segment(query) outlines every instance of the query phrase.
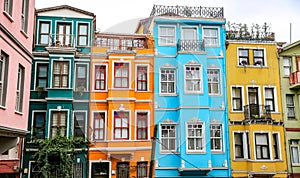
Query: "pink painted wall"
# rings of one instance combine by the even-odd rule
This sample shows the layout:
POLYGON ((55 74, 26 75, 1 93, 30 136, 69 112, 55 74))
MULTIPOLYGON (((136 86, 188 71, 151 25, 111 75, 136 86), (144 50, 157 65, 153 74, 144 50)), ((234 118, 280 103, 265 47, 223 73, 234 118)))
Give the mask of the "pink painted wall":
MULTIPOLYGON (((6 105, 5 108, 0 107, 0 126, 4 126, 17 129, 27 130, 27 126, 29 106, 30 84, 31 68, 31 57, 27 54, 20 48, 4 33, 0 29, 0 36, 3 38, 0 38, 0 51, 2 51, 9 55, 8 82, 6 105), (18 113, 15 111, 17 83, 18 69, 19 64, 23 66, 25 69, 24 92, 23 97, 23 106, 22 113, 18 113)), ((27 34, 21 33, 21 22, 22 4, 22 0, 13 1, 13 11, 11 20, 4 14, 3 9, 4 0, 0 0, 0 23, 28 50, 31 54, 32 49, 34 22, 35 4, 35 0, 29 0, 28 28, 27 34)))

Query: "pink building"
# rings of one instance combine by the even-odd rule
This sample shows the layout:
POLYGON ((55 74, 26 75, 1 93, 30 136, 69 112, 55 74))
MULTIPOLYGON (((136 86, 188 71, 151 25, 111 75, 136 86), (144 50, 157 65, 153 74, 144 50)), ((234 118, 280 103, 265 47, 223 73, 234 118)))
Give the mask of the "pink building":
POLYGON ((0 0, 0 81, 0 177, 3 177, 4 173, 6 177, 11 178, 20 177, 20 170, 22 155, 22 145, 27 134, 28 114, 30 87, 30 81, 31 71, 33 33, 34 24, 35 0, 0 0))

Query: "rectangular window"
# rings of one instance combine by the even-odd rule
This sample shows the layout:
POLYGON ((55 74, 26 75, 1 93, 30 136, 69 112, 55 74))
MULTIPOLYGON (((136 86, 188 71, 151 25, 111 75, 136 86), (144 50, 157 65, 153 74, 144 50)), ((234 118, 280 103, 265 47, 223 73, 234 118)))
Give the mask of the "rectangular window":
POLYGON ((167 26, 160 26, 159 29, 159 35, 158 39, 159 45, 175 45, 175 27, 167 26))
POLYGON ((4 0, 4 11, 10 15, 11 17, 12 15, 12 13, 13 9, 12 11, 13 7, 13 0, 4 0))
POLYGON ((119 63, 115 62, 114 65, 114 87, 117 88, 129 88, 129 63, 119 63))
POLYGON ((41 21, 39 25, 39 44, 44 44, 48 45, 49 44, 50 34, 50 22, 45 22, 41 21))
POLYGON ((58 29, 57 27, 57 33, 58 33, 56 37, 56 46, 60 46, 69 47, 74 43, 71 42, 73 42, 72 40, 73 36, 71 30, 72 30, 71 25, 71 23, 67 23, 63 22, 64 23, 58 23, 57 25, 58 29))
POLYGON ((34 114, 33 126, 32 131, 33 131, 32 136, 33 139, 44 139, 45 137, 45 128, 46 116, 46 112, 36 112, 32 113, 34 114))
POLYGON ((83 176, 83 163, 73 163, 73 177, 71 178, 82 178, 83 176))
POLYGON ((174 124, 161 124, 161 151, 175 151, 176 147, 176 125, 174 124))
POLYGON ((287 118, 290 119, 295 119, 295 108, 294 99, 294 95, 291 94, 287 94, 286 96, 286 100, 287 114, 287 118))
POLYGON ((43 177, 40 167, 39 167, 37 162, 30 162, 30 177, 33 178, 39 178, 43 177))
POLYGON ((1 52, 0 57, 1 57, 0 60, 0 106, 5 106, 6 104, 7 88, 8 73, 8 69, 9 57, 5 53, 1 52))
POLYGON ((87 75, 88 69, 87 64, 76 64, 76 72, 75 77, 76 75, 75 82, 75 87, 76 91, 86 91, 87 89, 87 75))
POLYGON ((94 89, 97 90, 106 90, 106 66, 104 65, 95 65, 95 78, 94 89))
POLYGON ((92 178, 96 178, 100 176, 98 175, 108 178, 110 174, 110 171, 109 166, 110 168, 109 162, 100 161, 98 162, 92 162, 91 171, 92 178))
POLYGON ((264 66, 264 50, 262 49, 253 49, 253 60, 254 58, 253 64, 255 65, 264 66))
POLYGON ((93 117, 94 123, 93 134, 94 140, 104 140, 105 138, 105 112, 94 112, 93 117))
POLYGON ((74 137, 81 137, 85 138, 86 128, 86 113, 84 112, 74 112, 74 127, 73 129, 74 133, 74 137))
POLYGON ((201 65, 193 65, 189 66, 185 66, 185 88, 186 92, 201 92, 202 90, 202 76, 201 65))
POLYGON ((138 112, 137 115, 137 140, 144 140, 148 139, 148 112, 138 112))
POLYGON ((234 147, 235 159, 249 159, 250 157, 250 153, 249 138, 249 134, 246 132, 234 132, 234 147))
POLYGON ((208 79, 208 86, 209 94, 220 94, 220 70, 218 69, 207 69, 208 79))
POLYGON ((160 92, 163 94, 175 94, 175 89, 176 75, 175 77, 176 70, 174 69, 169 69, 161 68, 160 71, 160 92))
POLYGON ((147 87, 148 83, 147 81, 148 77, 148 67, 146 66, 137 66, 137 74, 136 79, 137 77, 136 81, 137 79, 137 91, 147 91, 147 87))
POLYGON ((279 133, 273 133, 273 145, 274 155, 274 159, 280 159, 280 146, 279 148, 280 144, 279 146, 280 140, 279 133))
POLYGON ((270 159, 269 141, 268 134, 266 133, 255 133, 255 145, 256 155, 256 159, 270 159))
POLYGON ((119 112, 115 111, 114 114, 114 139, 123 139, 128 140, 129 138, 129 112, 119 112))
POLYGON ((147 176, 147 171, 148 167, 147 162, 137 162, 137 178, 146 178, 147 176))
POLYGON ((274 88, 265 88, 265 105, 270 107, 270 111, 275 111, 275 103, 274 98, 275 100, 274 95, 274 88))
POLYGON ((77 42, 79 46, 87 46, 88 44, 88 24, 79 24, 78 27, 78 42, 77 42))
POLYGON ((51 113, 51 124, 50 137, 54 137, 58 135, 62 136, 66 136, 67 117, 67 112, 65 111, 56 111, 51 113))
POLYGON ((129 178, 130 171, 130 167, 129 162, 117 162, 117 174, 116 178, 129 178))
POLYGON ((289 58, 285 57, 284 59, 283 57, 283 71, 284 69, 283 73, 284 71, 284 76, 289 76, 291 73, 291 58, 289 58))
POLYGON ((203 28, 203 34, 205 45, 206 46, 219 46, 219 35, 218 28, 203 28))
POLYGON ((249 65, 249 50, 247 49, 238 49, 238 53, 239 65, 242 66, 249 65))
POLYGON ((16 108, 15 106, 16 111, 21 112, 23 111, 23 100, 24 88, 25 72, 25 68, 23 66, 19 65, 18 72, 17 91, 16 89, 16 108))
POLYGON ((68 81, 69 75, 69 62, 63 62, 55 61, 53 65, 53 88, 68 88, 69 86, 69 79, 68 81))
POLYGON ((204 141, 203 130, 203 126, 202 122, 187 122, 187 141, 188 139, 187 148, 188 146, 187 150, 190 151, 203 151, 204 149, 204 145, 205 145, 204 141))
POLYGON ((21 17, 22 21, 22 30, 23 32, 27 33, 28 27, 28 18, 29 4, 29 0, 23 0, 22 5, 22 13, 21 17))
POLYGON ((210 127, 210 133, 211 149, 213 151, 222 151, 222 125, 220 124, 211 124, 210 127))
POLYGON ((41 87, 46 88, 48 85, 48 64, 42 63, 37 63, 36 68, 37 68, 36 81, 36 87, 41 87))
POLYGON ((290 140, 291 154, 292 164, 300 164, 299 151, 299 140, 290 140))
POLYGON ((242 111, 242 88, 240 87, 232 87, 232 110, 235 111, 242 111))

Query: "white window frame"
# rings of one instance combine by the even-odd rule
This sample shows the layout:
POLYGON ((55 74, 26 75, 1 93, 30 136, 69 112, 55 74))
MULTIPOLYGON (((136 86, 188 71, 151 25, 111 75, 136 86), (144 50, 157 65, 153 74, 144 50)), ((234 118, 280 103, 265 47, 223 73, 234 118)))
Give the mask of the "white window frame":
POLYGON ((151 91, 149 89, 149 82, 150 84, 149 77, 150 77, 149 74, 149 67, 151 67, 147 64, 139 64, 135 65, 135 82, 136 80, 135 85, 135 91, 138 92, 147 92, 151 91), (143 91, 141 90, 137 90, 138 86, 138 79, 137 81, 138 76, 138 72, 137 68, 139 67, 147 67, 147 90, 143 91))
POLYGON ((267 66, 267 62, 266 57, 267 59, 266 53, 266 49, 264 48, 253 48, 252 50, 253 58, 252 63, 253 61, 253 66, 261 67, 264 66, 264 67, 267 66), (255 60, 254 57, 255 59, 254 52, 256 50, 261 50, 262 52, 262 56, 263 54, 261 64, 257 65, 259 64, 255 64, 255 60))
POLYGON ((206 144, 205 135, 205 123, 202 121, 198 119, 196 121, 196 119, 194 120, 190 120, 186 122, 186 152, 189 153, 205 153, 206 151, 206 146, 205 142, 206 144), (188 140, 190 138, 189 133, 189 128, 188 126, 192 124, 193 125, 200 125, 202 126, 201 131, 201 136, 197 137, 198 136, 194 136, 190 137, 193 139, 197 139, 200 138, 202 143, 202 147, 204 148, 198 150, 196 149, 189 149, 189 145, 188 140))
POLYGON ((111 139, 117 141, 130 141, 131 139, 131 125, 132 127, 131 122, 132 122, 131 111, 129 110, 112 110, 112 124, 111 135, 112 135, 111 139), (126 138, 127 139, 120 138, 116 139, 115 136, 114 132, 115 130, 115 121, 114 112, 122 112, 126 113, 127 111, 128 115, 128 139, 126 138))
MULTIPOLYGON (((70 77, 71 79, 70 75, 71 77, 71 60, 69 59, 65 59, 61 60, 59 59, 55 59, 51 61, 51 72, 50 76, 51 74, 50 83, 50 88, 54 88, 53 85, 54 69, 54 62, 68 62, 68 70, 69 68, 68 75, 68 86, 67 88, 62 88, 64 89, 70 89, 71 87, 71 82, 70 77)), ((60 90, 62 87, 59 87, 60 90)))
POLYGON ((290 140, 290 149, 291 163, 293 165, 297 165, 295 166, 300 165, 300 160, 299 145, 299 140, 297 139, 293 140, 290 140), (293 153, 292 148, 296 148, 298 152, 298 163, 295 163, 293 159, 293 153), (293 141, 297 142, 297 144, 293 143, 293 141))
POLYGON ((268 89, 273 89, 274 99, 273 98, 274 102, 274 111, 270 111, 273 113, 277 113, 278 111, 278 104, 275 103, 278 103, 277 94, 276 86, 263 86, 264 90, 263 89, 264 94, 263 92, 264 96, 264 103, 266 107, 266 94, 265 90, 268 89))
POLYGON ((210 147, 212 152, 221 152, 223 151, 223 147, 225 143, 224 142, 224 131, 223 124, 221 123, 210 123, 210 133, 212 129, 212 126, 220 126, 220 137, 215 137, 210 134, 210 147), (211 147, 211 146, 212 139, 220 139, 220 149, 215 149, 215 145, 213 145, 214 148, 211 147))
POLYGON ((290 77, 288 76, 292 73, 291 64, 291 60, 292 62, 291 57, 283 57, 282 59, 283 73, 284 78, 285 77, 290 77), (288 72, 289 70, 288 74, 289 73, 287 76, 285 72, 287 68, 288 72), (285 61, 287 61, 288 65, 287 65, 285 61))
POLYGON ((25 82, 24 84, 25 76, 25 67, 20 64, 19 65, 18 70, 17 81, 16 96, 15 111, 19 113, 21 113, 23 112, 24 96, 24 88, 25 82))
POLYGON ((107 83, 108 77, 108 66, 107 64, 99 63, 100 64, 96 63, 94 64, 93 65, 93 75, 92 79, 93 77, 92 90, 94 92, 107 92, 107 87, 108 81, 107 83), (96 66, 105 66, 105 89, 103 90, 95 89, 96 87, 95 83, 96 79, 96 66))
POLYGON ((195 37, 197 38, 192 40, 198 40, 199 38, 198 31, 198 27, 196 26, 182 26, 181 29, 181 40, 187 40, 185 39, 184 38, 183 33, 185 29, 192 29, 196 30, 194 32, 195 37))
POLYGON ((202 34, 205 45, 205 47, 220 47, 220 40, 221 42, 220 37, 220 31, 219 27, 213 26, 203 26, 202 29, 202 34), (218 36, 217 37, 213 36, 214 37, 210 36, 205 36, 205 32, 204 34, 205 29, 216 29, 217 31, 218 36), (218 42, 217 44, 207 44, 205 41, 206 38, 213 39, 217 38, 218 42))
POLYGON ((66 137, 69 137, 69 120, 70 110, 68 109, 49 109, 49 116, 48 114, 49 122, 47 123, 48 125, 48 138, 49 138, 53 137, 51 135, 51 126, 52 116, 51 118, 52 112, 67 112, 66 125, 66 137))
POLYGON ((12 18, 13 8, 13 0, 4 0, 4 4, 3 2, 4 5, 3 10, 5 13, 6 14, 11 18, 12 18))
POLYGON ((254 159, 258 161, 260 161, 273 160, 272 156, 273 154, 272 147, 273 145, 271 144, 270 133, 265 131, 255 131, 257 132, 253 132, 253 141, 254 145, 253 143, 254 151, 254 159), (267 159, 257 159, 256 150, 256 134, 267 134, 268 144, 267 142, 269 153, 269 158, 267 159))
POLYGON ((92 164, 95 163, 108 163, 109 164, 108 177, 111 178, 111 174, 110 174, 112 171, 111 165, 112 167, 111 163, 112 164, 110 160, 89 160, 89 172, 88 170, 89 174, 89 177, 87 178, 91 178, 92 174, 92 164))
POLYGON ((126 90, 131 89, 131 70, 132 72, 131 67, 131 63, 130 61, 126 61, 116 60, 117 61, 113 61, 112 70, 113 74, 112 72, 112 87, 115 89, 122 90, 126 90), (128 65, 128 87, 115 87, 115 63, 125 63, 123 64, 127 63, 128 65))
POLYGON ((184 67, 184 89, 185 93, 191 94, 195 94, 196 92, 196 94, 203 93, 203 87, 204 89, 203 85, 204 81, 203 80, 203 72, 202 65, 200 64, 186 64, 182 67, 184 67), (199 67, 200 69, 199 74, 199 78, 191 78, 191 80, 195 80, 199 81, 199 85, 200 89, 198 90, 194 90, 194 88, 191 92, 191 90, 187 90, 187 80, 186 71, 186 67, 199 67))
POLYGON ((148 110, 136 110, 135 113, 135 125, 136 123, 135 132, 135 140, 143 141, 144 140, 150 140, 150 111, 148 110), (147 113, 147 132, 146 130, 147 134, 147 139, 137 139, 137 129, 138 125, 137 120, 138 122, 137 118, 137 114, 141 112, 143 113, 147 113))
POLYGON ((84 134, 84 138, 88 138, 87 131, 88 126, 87 123, 88 125, 87 119, 88 121, 87 112, 86 110, 74 110, 73 113, 73 130, 72 128, 73 133, 73 137, 75 137, 75 132, 74 134, 75 127, 74 129, 75 125, 75 113, 84 113, 84 118, 85 120, 84 123, 85 121, 84 125, 85 123, 84 132, 83 130, 84 134))
POLYGON ((21 21, 21 25, 22 29, 21 27, 22 33, 23 31, 26 35, 28 31, 28 22, 29 18, 28 20, 29 10, 29 2, 31 1, 27 0, 22 0, 22 6, 21 21))
POLYGON ((159 91, 160 95, 170 95, 172 96, 176 95, 177 91, 177 71, 176 67, 160 67, 159 72, 159 91), (162 84, 161 73, 162 75, 161 71, 163 70, 173 70, 174 72, 174 92, 172 93, 168 92, 166 93, 162 93, 162 87, 161 82, 162 84))
POLYGON ((273 142, 272 146, 275 146, 273 145, 274 143, 274 135, 276 135, 278 143, 277 144, 278 157, 280 157, 276 159, 274 158, 275 156, 275 149, 273 152, 273 157, 271 157, 275 160, 282 160, 282 156, 281 145, 280 132, 272 132, 272 144, 273 142))
POLYGON ((84 47, 90 46, 90 23, 82 22, 77 22, 76 25, 78 30, 76 32, 76 46, 86 46, 84 47), (87 37, 86 41, 87 39, 87 44, 85 45, 79 45, 79 39, 80 41, 79 37, 79 33, 80 29, 79 30, 80 25, 87 25, 87 37))
POLYGON ((36 45, 51 45, 52 41, 53 42, 50 36, 52 35, 52 21, 48 20, 42 20, 41 19, 37 20, 37 22, 38 28, 36 32, 37 33, 36 37, 37 41, 36 39, 36 45), (49 35, 50 35, 48 40, 48 44, 44 44, 40 43, 40 39, 41 41, 40 37, 41 27, 41 23, 49 23, 49 35))
POLYGON ((249 132, 247 131, 233 131, 233 148, 234 160, 249 159, 250 159, 250 148, 249 137, 250 139, 249 132), (238 158, 236 157, 235 140, 235 134, 242 134, 242 142, 243 156, 242 158, 238 158), (248 135, 248 139, 247 137, 248 135))
POLYGON ((92 126, 93 130, 92 134, 91 135, 92 138, 90 139, 96 142, 106 141, 107 139, 106 135, 107 137, 107 111, 105 110, 93 110, 92 113, 92 123, 90 125, 92 126), (96 113, 103 113, 105 114, 104 119, 104 124, 103 135, 103 139, 95 139, 94 130, 95 130, 95 126, 94 121, 95 123, 94 114, 96 113))
MULTIPOLYGON (((218 82, 213 81, 209 81, 208 79, 208 87, 210 87, 210 84, 218 84, 218 92, 216 93, 209 93, 209 95, 221 95, 221 87, 222 89, 221 84, 221 77, 222 79, 221 74, 221 69, 219 68, 208 68, 207 71, 207 75, 209 80, 209 76, 210 74, 208 72, 209 70, 218 71, 218 82)), ((217 74, 212 74, 215 75, 217 74)))
POLYGON ((5 53, 1 51, 0 52, 0 61, 2 61, 2 66, 1 77, 2 77, 0 81, 2 88, 1 87, 0 100, 0 106, 1 108, 5 108, 6 104, 7 97, 8 81, 8 77, 4 77, 7 76, 8 76, 9 58, 9 56, 5 53))
POLYGON ((296 115, 295 104, 295 95, 293 94, 286 94, 285 97, 286 100, 285 101, 286 106, 285 106, 287 111, 286 114, 287 112, 286 117, 287 119, 292 120, 296 119, 296 115), (289 112, 290 108, 292 110, 294 115, 293 117, 289 117, 289 112), (291 97, 293 103, 288 103, 288 102, 287 98, 290 97, 291 97))
POLYGON ((86 67, 86 74, 85 78, 86 82, 85 81, 84 91, 89 91, 88 85, 89 81, 89 70, 90 72, 89 64, 87 63, 75 63, 75 67, 74 80, 74 91, 79 91, 80 89, 79 90, 77 86, 76 88, 77 82, 78 84, 77 77, 77 66, 80 65, 85 65, 86 67))
POLYGON ((243 112, 244 110, 245 101, 244 94, 244 86, 238 85, 232 85, 230 86, 231 92, 231 112, 243 112), (234 92, 233 93, 233 88, 240 88, 241 90, 241 101, 242 99, 241 104, 241 110, 234 110, 233 94, 234 92))
MULTIPOLYGON (((159 127, 160 143, 161 141, 160 148, 160 153, 171 154, 176 151, 178 146, 177 147, 178 142, 177 144, 178 140, 177 142, 178 137, 177 132, 178 132, 177 123, 172 121, 164 121, 160 123, 159 127), (163 146, 162 137, 163 139, 162 134, 162 127, 163 125, 172 126, 176 127, 175 128, 175 148, 172 150, 171 150, 164 148, 166 146, 163 146)), ((168 137, 167 136, 168 140, 171 138, 173 137, 168 137)), ((168 147, 169 149, 169 144, 168 147)))
POLYGON ((238 46, 237 51, 237 62, 238 66, 243 66, 250 65, 250 56, 249 52, 250 54, 250 49, 248 48, 239 48, 238 46), (246 50, 248 51, 247 60, 248 61, 244 60, 241 60, 241 58, 246 58, 246 56, 240 55, 240 50, 246 50), (243 61, 246 61, 246 63, 243 63, 243 61))
POLYGON ((261 86, 257 85, 248 85, 247 84, 246 89, 247 102, 246 102, 248 106, 249 104, 249 88, 257 88, 258 96, 258 105, 262 105, 263 103, 262 104, 261 90, 261 86))
POLYGON ((158 28, 158 45, 161 46, 175 46, 176 44, 176 26, 172 25, 159 25, 158 28), (168 42, 164 43, 162 41, 162 37, 163 39, 161 32, 162 34, 161 29, 164 28, 172 28, 174 30, 174 34, 170 34, 172 35, 168 34, 163 36, 173 38, 171 42, 169 44, 168 42))

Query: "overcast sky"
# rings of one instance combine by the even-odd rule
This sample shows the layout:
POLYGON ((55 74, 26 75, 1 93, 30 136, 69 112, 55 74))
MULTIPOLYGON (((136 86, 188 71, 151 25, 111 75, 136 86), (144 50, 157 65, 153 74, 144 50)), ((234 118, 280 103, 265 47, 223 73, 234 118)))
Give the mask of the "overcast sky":
POLYGON ((227 22, 246 23, 250 27, 253 23, 261 25, 265 22, 271 25, 271 31, 275 32, 275 37, 276 41, 290 43, 290 28, 291 30, 291 43, 300 40, 300 13, 299 9, 300 5, 300 0, 36 0, 36 9, 61 5, 68 5, 94 13, 97 19, 97 27, 101 32, 110 31, 114 31, 119 30, 121 34, 123 32, 127 33, 132 29, 127 26, 133 26, 135 27, 137 19, 149 17, 154 4, 157 5, 165 5, 174 6, 178 5, 183 6, 195 6, 218 7, 224 7, 224 14, 227 22), (119 28, 120 24, 123 24, 121 29, 119 28), (124 24, 130 24, 125 27, 124 24))

